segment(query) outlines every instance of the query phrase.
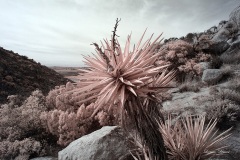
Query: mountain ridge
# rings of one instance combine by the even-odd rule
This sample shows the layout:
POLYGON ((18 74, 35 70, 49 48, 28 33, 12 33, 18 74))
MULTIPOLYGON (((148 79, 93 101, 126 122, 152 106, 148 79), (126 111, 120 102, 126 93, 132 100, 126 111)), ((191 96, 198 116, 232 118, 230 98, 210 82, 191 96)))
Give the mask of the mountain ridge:
POLYGON ((29 59, 28 57, 24 56, 18 54, 0 47, 0 103, 6 103, 8 95, 19 95, 24 98, 29 96, 31 92, 37 89, 37 88, 41 90, 45 95, 53 88, 58 85, 66 84, 69 80, 63 77, 62 75, 51 69, 34 61, 33 59, 29 59))

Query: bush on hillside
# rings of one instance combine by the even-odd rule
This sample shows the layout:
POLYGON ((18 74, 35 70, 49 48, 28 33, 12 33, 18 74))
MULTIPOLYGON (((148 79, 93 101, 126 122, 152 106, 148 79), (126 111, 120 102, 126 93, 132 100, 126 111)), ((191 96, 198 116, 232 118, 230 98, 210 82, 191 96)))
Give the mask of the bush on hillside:
POLYGON ((19 157, 23 159, 28 159, 29 157, 44 154, 44 149, 45 147, 42 143, 46 137, 43 126, 41 124, 40 118, 40 114, 44 111, 46 111, 45 102, 45 98, 41 91, 37 90, 32 92, 31 96, 26 99, 20 107, 19 100, 17 96, 8 96, 9 103, 1 106, 0 111, 0 134, 1 140, 0 138, 1 143, 0 148, 0 159, 14 159, 14 158, 18 159, 19 157))
MULTIPOLYGON (((76 88, 72 83, 68 82, 65 86, 59 86, 49 92, 48 96, 46 98, 46 103, 48 107, 48 111, 42 112, 40 117, 42 124, 48 132, 57 137, 58 137, 57 143, 62 146, 65 146, 76 139, 84 135, 101 128, 103 126, 111 125, 115 125, 119 124, 119 111, 117 107, 113 107, 108 111, 108 106, 99 112, 93 117, 91 116, 95 110, 93 100, 89 100, 83 104, 79 105, 78 101, 82 99, 76 99, 75 100, 74 93, 70 92, 76 88)), ((88 97, 83 97, 81 98, 85 99, 88 97)))
POLYGON ((199 76, 203 73, 202 72, 201 68, 198 63, 201 62, 205 62, 210 60, 211 56, 202 52, 194 52, 194 50, 193 45, 185 41, 181 40, 174 40, 176 41, 171 41, 163 45, 161 49, 161 54, 158 59, 157 64, 170 64, 172 68, 177 69, 179 72, 178 77, 180 81, 184 80, 186 76, 194 77, 199 76))

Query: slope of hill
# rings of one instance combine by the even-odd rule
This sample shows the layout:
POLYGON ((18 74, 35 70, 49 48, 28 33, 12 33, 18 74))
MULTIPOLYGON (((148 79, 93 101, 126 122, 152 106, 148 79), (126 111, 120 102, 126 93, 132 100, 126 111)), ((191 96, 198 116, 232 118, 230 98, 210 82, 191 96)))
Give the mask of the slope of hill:
POLYGON ((48 93, 50 89, 54 88, 57 85, 66 84, 68 80, 58 73, 51 69, 38 63, 31 59, 29 59, 25 56, 20 55, 11 51, 6 50, 0 47, 0 103, 3 103, 7 101, 7 95, 19 95, 23 97, 27 97, 33 91, 37 88, 41 90, 44 94, 48 93))

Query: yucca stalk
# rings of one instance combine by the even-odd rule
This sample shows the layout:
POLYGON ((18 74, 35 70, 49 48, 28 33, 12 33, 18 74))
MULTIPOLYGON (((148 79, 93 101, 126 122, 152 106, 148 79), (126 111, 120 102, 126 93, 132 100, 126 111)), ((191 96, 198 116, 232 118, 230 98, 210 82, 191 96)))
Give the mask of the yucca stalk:
POLYGON ((140 148, 145 150, 144 154, 145 158, 139 157, 139 159, 152 160, 166 160, 167 158, 166 150, 164 146, 164 142, 161 133, 159 133, 158 129, 159 127, 157 122, 161 121, 165 121, 161 113, 157 107, 156 101, 150 100, 145 99, 144 103, 143 100, 137 97, 131 96, 126 102, 124 107, 124 111, 123 122, 126 123, 122 125, 124 129, 128 131, 129 133, 129 129, 133 129, 135 134, 140 138, 139 142, 140 142, 142 147, 140 148))
POLYGON ((155 131, 157 126, 155 119, 162 117, 160 112, 157 108, 156 102, 158 98, 154 95, 159 92, 169 84, 175 76, 175 72, 166 70, 168 69, 168 65, 156 66, 155 63, 160 53, 154 51, 158 47, 160 36, 159 36, 151 43, 152 35, 145 43, 141 45, 142 40, 145 32, 139 41, 136 46, 134 46, 132 51, 130 51, 130 42, 131 36, 128 36, 124 50, 123 51, 116 37, 116 29, 119 21, 117 19, 111 42, 104 40, 101 48, 95 43, 93 43, 96 48, 97 55, 93 55, 93 57, 85 57, 86 63, 90 70, 83 70, 85 73, 80 76, 80 81, 78 85, 78 88, 72 91, 74 95, 72 101, 80 105, 91 100, 95 99, 95 112, 91 115, 93 116, 106 105, 109 105, 109 108, 118 106, 120 108, 122 115, 122 127, 127 131, 134 130, 141 138, 143 143, 148 149, 149 154, 152 158, 157 160, 159 159, 163 160, 167 159, 166 153, 161 135, 155 131), (128 126, 129 123, 133 124, 131 130, 128 126))

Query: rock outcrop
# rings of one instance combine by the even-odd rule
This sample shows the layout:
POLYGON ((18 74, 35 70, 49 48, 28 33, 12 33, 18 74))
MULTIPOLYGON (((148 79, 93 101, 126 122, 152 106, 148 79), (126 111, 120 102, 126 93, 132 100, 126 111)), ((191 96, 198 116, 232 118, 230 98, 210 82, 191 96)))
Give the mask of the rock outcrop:
POLYGON ((236 22, 236 24, 238 28, 239 31, 240 29, 240 6, 237 7, 231 12, 229 18, 230 16, 230 21, 233 21, 235 24, 236 22))

